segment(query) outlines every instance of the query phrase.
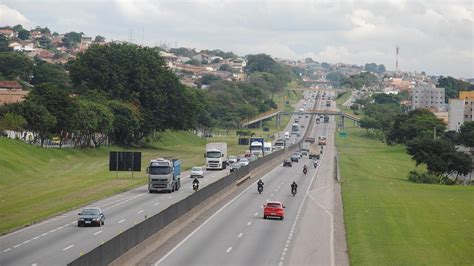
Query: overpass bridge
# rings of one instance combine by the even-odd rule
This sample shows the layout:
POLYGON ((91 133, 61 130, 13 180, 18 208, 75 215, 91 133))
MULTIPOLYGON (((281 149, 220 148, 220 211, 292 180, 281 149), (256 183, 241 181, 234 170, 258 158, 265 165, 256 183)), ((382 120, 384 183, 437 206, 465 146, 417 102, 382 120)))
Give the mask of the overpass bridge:
POLYGON ((328 110, 320 109, 312 109, 305 111, 301 112, 297 111, 289 112, 284 112, 274 109, 261 114, 260 115, 248 120, 241 123, 241 127, 248 127, 254 124, 258 124, 258 128, 263 125, 263 121, 270 118, 275 116, 277 119, 276 123, 278 125, 281 115, 294 115, 292 114, 301 115, 320 115, 337 116, 341 117, 341 124, 344 129, 344 123, 346 119, 353 121, 355 125, 358 125, 360 118, 356 117, 356 116, 339 111, 328 110))

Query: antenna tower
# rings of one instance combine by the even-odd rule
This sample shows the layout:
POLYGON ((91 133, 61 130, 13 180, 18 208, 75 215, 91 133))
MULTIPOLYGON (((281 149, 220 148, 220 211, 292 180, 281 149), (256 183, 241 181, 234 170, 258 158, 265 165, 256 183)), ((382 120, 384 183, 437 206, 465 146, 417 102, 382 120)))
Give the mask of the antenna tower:
POLYGON ((396 49, 396 72, 400 71, 399 70, 398 60, 399 52, 399 47, 397 44, 396 49))

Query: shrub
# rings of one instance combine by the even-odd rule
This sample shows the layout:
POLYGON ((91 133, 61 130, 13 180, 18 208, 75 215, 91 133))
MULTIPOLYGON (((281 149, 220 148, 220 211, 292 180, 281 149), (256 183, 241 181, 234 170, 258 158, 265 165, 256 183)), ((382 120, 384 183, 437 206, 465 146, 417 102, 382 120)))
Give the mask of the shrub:
POLYGON ((422 172, 420 173, 415 170, 413 170, 409 172, 408 176, 408 180, 412 182, 419 183, 436 184, 440 183, 440 178, 434 174, 427 172, 422 172))

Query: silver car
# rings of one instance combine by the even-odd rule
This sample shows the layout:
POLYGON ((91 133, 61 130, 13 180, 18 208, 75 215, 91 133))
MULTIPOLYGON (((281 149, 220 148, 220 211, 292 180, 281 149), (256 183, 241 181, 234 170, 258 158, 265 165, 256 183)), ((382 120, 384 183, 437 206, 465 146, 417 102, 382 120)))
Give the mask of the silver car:
POLYGON ((193 178, 195 177, 202 178, 204 174, 204 170, 203 167, 192 167, 190 177, 193 178))

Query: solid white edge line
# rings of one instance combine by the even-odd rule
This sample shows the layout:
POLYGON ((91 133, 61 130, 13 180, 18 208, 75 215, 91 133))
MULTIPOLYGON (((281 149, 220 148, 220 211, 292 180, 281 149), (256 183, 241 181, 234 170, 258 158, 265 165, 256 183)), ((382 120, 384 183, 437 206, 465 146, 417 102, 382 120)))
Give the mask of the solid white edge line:
POLYGON ((75 246, 73 245, 69 245, 69 246, 62 249, 64 251, 65 251, 75 246))
MULTIPOLYGON (((187 236, 173 248, 154 264, 152 265, 156 266, 160 264, 162 262, 168 257, 185 242, 195 234, 205 225, 212 219, 228 206, 234 202, 236 200, 242 195, 250 189, 254 187, 252 186, 258 182, 258 180, 257 179, 254 183, 244 190, 231 200, 222 207, 215 213, 207 219, 199 226, 187 236)), ((266 175, 267 176, 272 172, 270 172, 266 174, 260 179, 265 179, 266 175)))

